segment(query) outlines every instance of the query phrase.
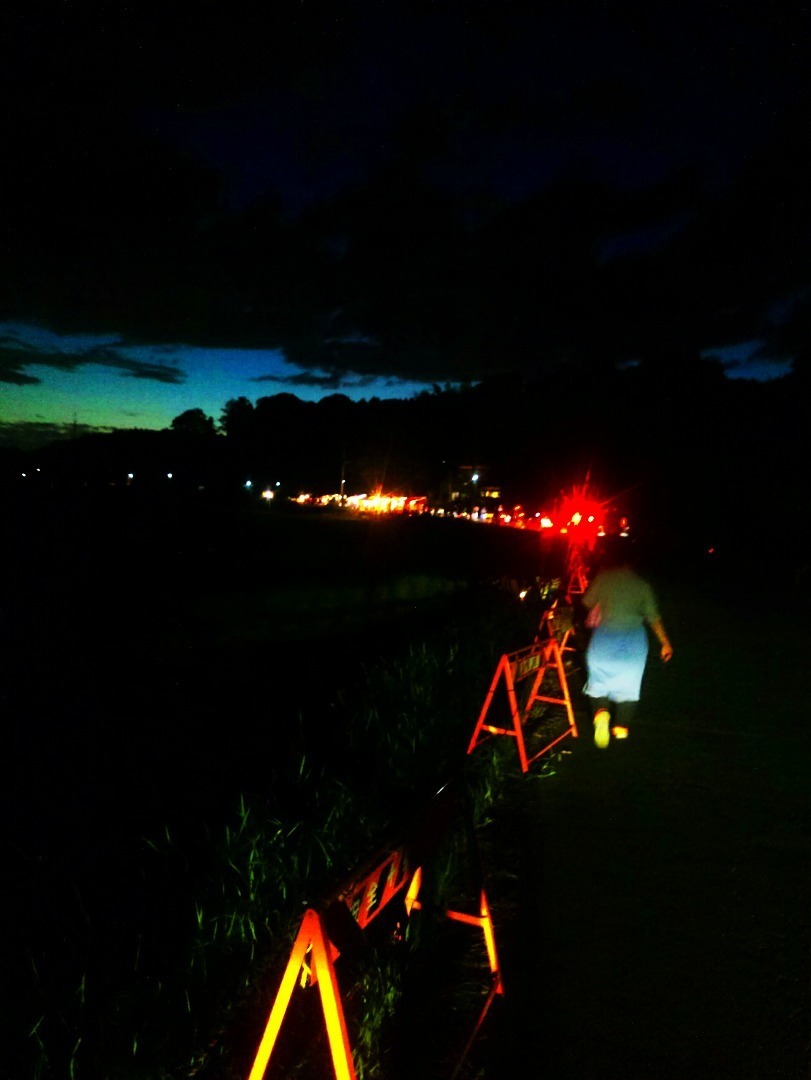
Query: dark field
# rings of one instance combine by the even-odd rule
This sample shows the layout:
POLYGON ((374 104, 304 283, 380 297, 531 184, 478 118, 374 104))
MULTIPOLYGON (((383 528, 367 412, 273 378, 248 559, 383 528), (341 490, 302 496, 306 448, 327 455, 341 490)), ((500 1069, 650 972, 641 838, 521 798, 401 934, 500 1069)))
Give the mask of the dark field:
MULTIPOLYGON (((537 612, 520 606, 496 581, 558 573, 560 552, 541 553, 537 535, 432 519, 369 521, 275 512, 249 504, 140 504, 116 498, 19 505, 3 527, 7 583, 2 608, 4 750, 4 860, 10 880, 11 914, 6 923, 9 1077, 190 1076, 165 1033, 178 1019, 132 999, 138 988, 172 980, 172 958, 182 954, 197 900, 208 905, 212 890, 210 855, 225 824, 237 822, 240 795, 291 820, 308 818, 289 777, 305 761, 312 772, 346 765, 346 713, 335 705, 363 699, 368 678, 424 642, 441 659, 449 642, 493 636, 497 654, 529 643, 537 612), (130 1066, 104 1072, 76 1041, 119 1040, 130 1066), (145 1068, 131 1047, 133 1017, 146 1016, 141 1042, 167 1046, 160 1070, 145 1068), (116 1033, 94 1030, 94 1012, 112 1023, 116 1033)), ((670 668, 650 667, 637 738, 602 755, 572 742, 546 778, 512 776, 483 838, 508 996, 497 1002, 468 1064, 466 1076, 640 1077, 657 1076, 801 1077, 808 1066, 808 718, 792 686, 807 654, 807 633, 760 575, 742 591, 737 566, 706 564, 687 544, 678 556, 650 553, 648 563, 677 652, 670 668)), ((430 1038, 420 1034, 428 995, 393 1044, 389 1075, 449 1076, 450 997, 437 1002, 430 1038)), ((458 676, 448 708, 458 710, 460 758, 493 669, 479 665, 458 676)), ((394 785, 418 798, 423 773, 401 757, 390 781, 367 772, 349 798, 368 802, 394 785)), ((571 683, 581 723, 587 717, 575 674, 571 683)), ((200 1030, 206 1030, 205 1009, 217 1005, 194 1002, 200 1030)))
POLYGON ((15 722, 8 734, 24 776, 39 778, 36 790, 23 781, 23 797, 71 800, 82 789, 89 813, 98 788, 162 811, 161 803, 189 785, 189 799, 209 801, 225 788, 262 780, 264 750, 271 750, 292 709, 310 712, 356 677, 359 665, 395 652, 468 599, 471 589, 485 589, 504 573, 529 576, 540 571, 538 538, 462 524, 414 520, 372 522, 308 514, 263 513, 264 507, 189 504, 166 507, 110 502, 28 506, 6 527, 6 583, 2 624, 8 712, 15 722))
MULTIPOLYGON (((9 1038, 26 1062, 46 1024, 27 1038, 41 1016, 51 1016, 61 996, 92 1002, 121 993, 117 973, 141 968, 171 978, 171 966, 158 960, 188 936, 196 901, 212 892, 208 849, 225 826, 239 821, 240 796, 289 822, 307 817, 288 781, 302 766, 315 774, 346 753, 345 714, 335 704, 355 699, 356 689, 376 666, 400 658, 414 645, 460 624, 469 631, 504 603, 505 593, 493 584, 501 575, 530 576, 540 571, 538 538, 462 523, 422 520, 370 521, 308 513, 278 513, 256 504, 140 503, 115 493, 63 502, 29 501, 8 517, 3 539, 7 581, 2 610, 5 862, 12 882, 10 985, 16 988, 9 1038)), ((44 1039, 53 1071, 41 1064, 41 1076, 62 1075, 54 1062, 71 1049, 74 1019, 66 1015, 60 1030, 44 1039)), ((93 1076, 93 1067, 81 1069, 76 1058, 75 1076, 93 1076)))

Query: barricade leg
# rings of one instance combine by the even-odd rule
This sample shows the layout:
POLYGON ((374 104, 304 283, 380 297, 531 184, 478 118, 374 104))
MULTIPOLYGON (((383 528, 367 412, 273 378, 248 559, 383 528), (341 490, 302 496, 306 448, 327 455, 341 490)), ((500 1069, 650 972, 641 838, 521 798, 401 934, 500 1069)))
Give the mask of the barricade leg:
POLYGON ((483 932, 489 964, 496 988, 496 993, 503 994, 503 985, 498 961, 492 919, 485 891, 482 887, 480 892, 478 916, 456 911, 447 910, 447 916, 452 920, 479 927, 483 932))
POLYGON ((339 1080, 357 1080, 334 965, 334 950, 325 933, 318 913, 309 909, 305 914, 287 964, 280 988, 277 994, 248 1080, 263 1080, 274 1047, 297 980, 306 962, 307 953, 311 953, 310 970, 312 982, 318 985, 335 1076, 339 1080))
POLYGON ((500 660, 480 714, 467 750, 469 755, 487 735, 507 735, 515 738, 522 772, 527 772, 529 766, 522 727, 523 719, 518 704, 512 668, 509 655, 503 655, 500 660), (504 678, 512 726, 508 728, 484 723, 491 706, 502 674, 504 678))
POLYGON ((491 974, 491 984, 485 1001, 452 1075, 451 1080, 458 1076, 486 1016, 496 996, 505 994, 496 949, 492 920, 484 888, 480 891, 479 906, 479 916, 472 916, 462 912, 448 911, 447 914, 450 919, 480 927, 483 931, 491 974))
POLYGON ((535 701, 564 706, 566 713, 568 726, 565 730, 533 755, 528 761, 529 765, 569 735, 577 739, 578 734, 560 647, 556 639, 552 637, 543 643, 543 663, 536 676, 527 705, 527 715, 535 701), (547 672, 550 668, 554 670, 560 689, 561 697, 540 693, 540 689, 547 672))
POLYGON ((562 656, 563 646, 554 649, 554 656, 560 685, 566 709, 568 722, 570 727, 572 736, 578 739, 578 733, 569 689, 562 656))

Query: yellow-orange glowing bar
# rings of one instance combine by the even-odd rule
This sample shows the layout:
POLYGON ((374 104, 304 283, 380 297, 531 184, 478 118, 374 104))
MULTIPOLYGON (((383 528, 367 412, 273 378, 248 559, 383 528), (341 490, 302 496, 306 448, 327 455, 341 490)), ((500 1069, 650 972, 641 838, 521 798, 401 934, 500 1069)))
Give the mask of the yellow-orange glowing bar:
POLYGON ((334 1072, 337 1080, 357 1080, 329 942, 317 912, 308 909, 305 914, 276 997, 248 1080, 263 1080, 275 1043, 299 974, 305 962, 307 951, 311 952, 311 980, 318 985, 327 1032, 334 1072))
POLYGON ((498 962, 491 915, 484 890, 482 889, 480 895, 480 914, 477 916, 451 910, 447 911, 447 917, 454 921, 481 928, 483 932, 490 970, 497 980, 496 993, 503 994, 503 989, 498 962))
POLYGON ((420 866, 415 872, 406 894, 405 899, 405 906, 407 914, 410 914, 413 909, 419 909, 421 905, 417 898, 420 890, 422 879, 422 870, 420 866))

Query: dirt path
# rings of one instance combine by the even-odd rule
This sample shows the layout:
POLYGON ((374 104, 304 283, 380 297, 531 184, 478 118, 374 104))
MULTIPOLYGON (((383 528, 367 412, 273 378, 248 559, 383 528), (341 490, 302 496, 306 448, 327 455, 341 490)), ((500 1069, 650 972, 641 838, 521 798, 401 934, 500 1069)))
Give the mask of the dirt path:
POLYGON ((507 997, 494 1009, 476 1054, 480 1077, 610 1078, 730 1077, 736 1080, 807 1077, 811 1026, 809 940, 811 862, 809 720, 796 689, 809 644, 780 623, 767 625, 726 612, 719 605, 689 596, 665 607, 677 655, 669 668, 651 664, 634 737, 599 752, 585 739, 560 760, 554 777, 517 780, 497 816, 493 849, 501 853, 498 877, 514 882, 511 895, 497 882, 503 900, 499 930, 507 997))

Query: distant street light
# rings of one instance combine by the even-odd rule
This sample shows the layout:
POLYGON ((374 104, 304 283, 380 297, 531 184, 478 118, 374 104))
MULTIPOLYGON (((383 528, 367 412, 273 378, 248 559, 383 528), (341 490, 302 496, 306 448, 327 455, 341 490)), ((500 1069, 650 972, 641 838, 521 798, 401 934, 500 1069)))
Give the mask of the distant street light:
POLYGON ((345 487, 346 483, 346 466, 350 463, 345 456, 345 447, 342 448, 341 463, 340 488, 340 505, 344 506, 346 503, 345 487))

